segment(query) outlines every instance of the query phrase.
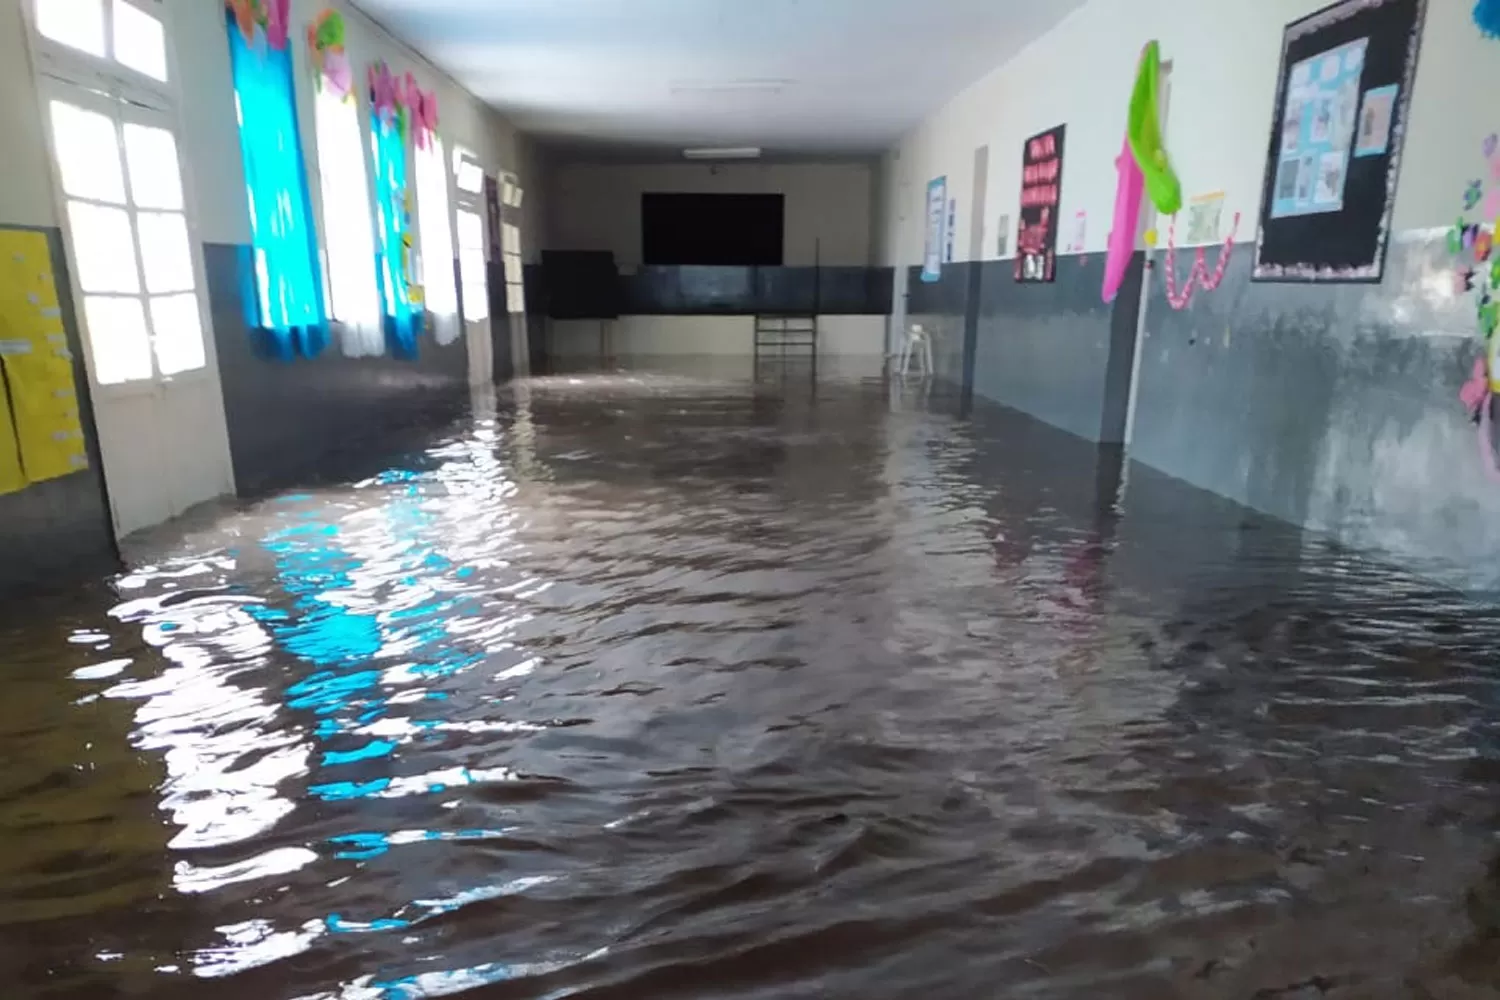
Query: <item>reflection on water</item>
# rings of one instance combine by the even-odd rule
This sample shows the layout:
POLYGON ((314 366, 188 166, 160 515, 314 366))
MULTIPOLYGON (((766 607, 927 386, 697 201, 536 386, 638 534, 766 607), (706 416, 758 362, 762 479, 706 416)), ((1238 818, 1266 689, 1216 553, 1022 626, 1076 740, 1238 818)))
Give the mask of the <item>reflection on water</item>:
POLYGON ((1500 864, 1495 858, 1498 622, 1493 612, 1235 509, 1016 416, 946 417, 939 398, 865 381, 752 385, 706 377, 614 374, 530 379, 363 478, 274 497, 151 539, 127 573, 62 605, 13 605, 0 628, 8 696, 0 706, 0 968, 7 998, 137 996, 259 998, 399 1000, 433 997, 1120 997, 1487 996, 1500 987, 1500 864))

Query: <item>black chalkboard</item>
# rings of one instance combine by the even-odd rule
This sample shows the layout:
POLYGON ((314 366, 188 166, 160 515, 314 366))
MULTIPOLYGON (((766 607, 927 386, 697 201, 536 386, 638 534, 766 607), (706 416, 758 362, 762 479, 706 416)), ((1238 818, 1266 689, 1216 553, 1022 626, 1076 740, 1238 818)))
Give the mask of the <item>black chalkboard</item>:
POLYGON ((1344 0, 1286 27, 1263 187, 1254 280, 1294 282, 1378 282, 1382 276, 1427 0, 1344 0))

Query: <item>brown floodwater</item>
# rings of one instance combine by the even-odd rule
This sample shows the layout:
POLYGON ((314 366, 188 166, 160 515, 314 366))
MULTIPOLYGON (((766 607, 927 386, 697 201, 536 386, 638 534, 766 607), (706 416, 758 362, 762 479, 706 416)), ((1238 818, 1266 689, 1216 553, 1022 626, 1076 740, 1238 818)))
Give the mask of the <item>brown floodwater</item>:
POLYGON ((420 998, 1135 998, 1478 997, 1500 990, 1500 619, 1491 603, 1468 599, 1283 527, 1011 413, 958 418, 940 397, 860 379, 613 373, 524 379, 455 419, 415 413, 398 447, 355 442, 317 478, 261 500, 207 512, 131 546, 129 569, 63 596, 14 599, 0 613, 0 995, 9 1000, 140 997, 174 1000, 416 1000, 420 998))

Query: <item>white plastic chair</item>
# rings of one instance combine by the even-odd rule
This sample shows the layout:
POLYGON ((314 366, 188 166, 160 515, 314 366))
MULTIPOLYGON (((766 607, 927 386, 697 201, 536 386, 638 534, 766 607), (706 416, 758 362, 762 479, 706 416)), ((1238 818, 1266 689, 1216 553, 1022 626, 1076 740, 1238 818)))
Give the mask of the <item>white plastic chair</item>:
POLYGON ((934 367, 931 335, 919 324, 912 324, 907 330, 902 344, 897 367, 897 374, 904 377, 909 373, 910 364, 914 358, 918 361, 918 376, 931 377, 934 373, 934 367))

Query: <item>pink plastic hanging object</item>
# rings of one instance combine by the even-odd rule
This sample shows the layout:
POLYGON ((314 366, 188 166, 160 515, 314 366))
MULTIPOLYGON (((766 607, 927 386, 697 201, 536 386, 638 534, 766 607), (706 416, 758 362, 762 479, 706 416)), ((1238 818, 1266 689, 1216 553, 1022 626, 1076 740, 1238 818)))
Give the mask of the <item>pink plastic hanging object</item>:
POLYGON ((1109 238, 1102 296, 1105 303, 1113 302, 1125 277, 1134 250, 1144 189, 1144 177, 1130 147, 1128 137, 1122 142, 1122 151, 1116 162, 1118 178, 1113 227, 1109 238))

